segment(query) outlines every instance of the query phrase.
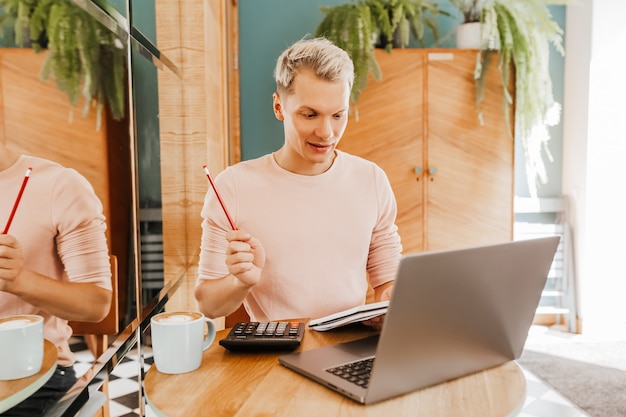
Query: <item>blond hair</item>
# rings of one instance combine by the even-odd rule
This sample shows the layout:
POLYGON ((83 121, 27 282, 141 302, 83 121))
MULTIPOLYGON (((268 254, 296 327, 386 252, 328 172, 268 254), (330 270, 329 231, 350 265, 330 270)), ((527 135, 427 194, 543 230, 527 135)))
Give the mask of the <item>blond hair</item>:
POLYGON ((330 81, 346 81, 351 89, 354 81, 354 65, 347 52, 335 45, 326 38, 321 37, 310 39, 301 39, 282 52, 277 61, 274 73, 277 86, 277 92, 289 94, 292 89, 292 84, 295 77, 302 69, 311 69, 319 79, 330 81))

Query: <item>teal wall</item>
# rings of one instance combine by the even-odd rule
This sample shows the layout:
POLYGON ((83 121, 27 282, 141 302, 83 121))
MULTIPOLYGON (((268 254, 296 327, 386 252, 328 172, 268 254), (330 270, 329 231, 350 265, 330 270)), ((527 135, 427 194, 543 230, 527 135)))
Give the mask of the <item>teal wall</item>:
POLYGON ((105 0, 109 3, 121 14, 126 17, 126 0, 105 0))
MULTIPOLYGON (((141 208, 150 208, 161 207, 161 169, 160 136, 159 119, 157 70, 153 62, 133 49, 131 57, 132 61, 133 84, 136 128, 139 203, 141 208)), ((156 44, 156 25, 155 6, 153 1, 132 0, 132 25, 154 44, 156 44)))
MULTIPOLYGON (((251 159, 278 149, 283 143, 282 123, 275 119, 272 109, 272 94, 275 88, 273 77, 274 64, 279 54, 289 45, 306 36, 312 36, 323 17, 320 6, 342 4, 347 0, 239 0, 239 26, 241 117, 241 143, 243 159, 251 159)), ((552 196, 561 194, 561 159, 562 129, 560 125, 552 129, 551 152, 554 158, 554 163, 547 162, 549 183, 539 189, 539 196, 552 196)), ((454 47, 454 29, 461 20, 461 16, 450 4, 447 0, 441 0, 441 8, 453 14, 452 16, 441 16, 437 19, 440 30, 440 44, 434 45, 431 36, 427 37, 426 46, 454 47)), ((564 59, 554 51, 551 56, 551 72, 553 80, 555 99, 562 104, 563 92, 563 77, 564 59)), ((518 148, 516 155, 516 195, 527 196, 529 192, 526 183, 524 165, 518 148)), ((564 29, 565 20, 565 7, 553 5, 550 9, 556 22, 564 29)))

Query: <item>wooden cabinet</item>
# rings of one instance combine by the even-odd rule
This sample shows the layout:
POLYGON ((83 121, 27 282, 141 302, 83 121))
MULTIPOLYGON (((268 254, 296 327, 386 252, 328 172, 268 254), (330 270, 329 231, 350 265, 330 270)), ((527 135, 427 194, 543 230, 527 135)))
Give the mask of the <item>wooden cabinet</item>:
POLYGON ((479 120, 473 77, 477 51, 449 49, 394 49, 390 54, 378 49, 375 54, 384 75, 381 81, 370 79, 351 115, 345 134, 339 145, 340 149, 376 162, 388 175, 398 202, 398 225, 405 253, 456 248, 511 240, 513 220, 514 141, 509 132, 505 117, 500 73, 497 68, 497 59, 490 65, 481 106, 483 123, 479 120))

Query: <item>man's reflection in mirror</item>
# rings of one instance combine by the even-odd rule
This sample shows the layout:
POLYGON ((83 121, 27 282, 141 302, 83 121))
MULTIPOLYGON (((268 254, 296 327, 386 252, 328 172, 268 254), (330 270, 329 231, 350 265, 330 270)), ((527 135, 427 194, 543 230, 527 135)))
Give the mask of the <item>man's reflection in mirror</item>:
POLYGON ((57 347, 58 355, 57 367, 51 378, 36 392, 20 404, 0 415, 34 417, 44 415, 47 409, 56 403, 77 380, 73 366, 75 359, 69 347, 69 340, 73 333, 67 321, 99 322, 108 314, 111 303, 111 270, 106 235, 106 224, 102 205, 88 181, 80 173, 49 160, 17 153, 0 142, 0 227, 5 233, 0 234, 0 317, 18 314, 34 314, 44 317, 44 337, 57 347), (28 181, 24 181, 25 173, 31 169, 28 181))

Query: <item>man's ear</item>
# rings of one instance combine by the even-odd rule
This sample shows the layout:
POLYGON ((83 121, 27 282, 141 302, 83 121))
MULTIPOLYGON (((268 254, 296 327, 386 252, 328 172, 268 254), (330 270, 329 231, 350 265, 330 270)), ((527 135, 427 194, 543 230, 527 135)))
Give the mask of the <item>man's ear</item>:
POLYGON ((273 108, 275 115, 275 116, 278 120, 283 121, 284 117, 282 112, 282 108, 280 100, 280 98, 277 93, 273 93, 273 108))

